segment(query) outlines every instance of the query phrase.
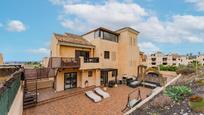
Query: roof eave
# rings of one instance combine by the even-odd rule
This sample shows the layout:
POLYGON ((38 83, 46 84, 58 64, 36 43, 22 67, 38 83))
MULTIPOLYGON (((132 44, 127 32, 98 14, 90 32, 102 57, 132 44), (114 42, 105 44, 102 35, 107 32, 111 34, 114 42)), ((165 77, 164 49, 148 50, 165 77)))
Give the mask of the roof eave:
POLYGON ((66 42, 60 41, 58 41, 59 46, 60 45, 67 46, 75 47, 84 48, 95 48, 95 46, 94 45, 90 45, 78 44, 66 42))

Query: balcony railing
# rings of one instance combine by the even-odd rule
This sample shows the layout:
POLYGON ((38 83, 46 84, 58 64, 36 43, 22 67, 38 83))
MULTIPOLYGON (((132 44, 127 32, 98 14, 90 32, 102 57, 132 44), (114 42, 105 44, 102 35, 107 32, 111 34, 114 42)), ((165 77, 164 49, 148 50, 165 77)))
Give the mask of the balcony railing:
POLYGON ((84 63, 99 63, 99 58, 98 57, 95 57, 91 58, 84 58, 84 63))
POLYGON ((51 57, 49 61, 49 67, 54 68, 79 68, 80 66, 80 60, 76 58, 72 58, 62 57, 51 57))

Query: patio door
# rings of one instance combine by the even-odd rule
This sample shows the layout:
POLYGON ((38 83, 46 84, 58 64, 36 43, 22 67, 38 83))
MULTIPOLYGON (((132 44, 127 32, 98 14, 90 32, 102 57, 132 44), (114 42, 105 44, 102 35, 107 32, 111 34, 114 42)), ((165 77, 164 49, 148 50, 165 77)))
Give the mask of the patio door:
POLYGON ((78 58, 81 56, 85 58, 89 58, 89 52, 87 51, 76 50, 75 53, 75 57, 78 58))
POLYGON ((64 76, 64 89, 69 89, 78 87, 77 86, 77 72, 68 72, 70 73, 65 73, 64 76))
POLYGON ((108 71, 101 71, 101 85, 106 86, 108 83, 108 71))

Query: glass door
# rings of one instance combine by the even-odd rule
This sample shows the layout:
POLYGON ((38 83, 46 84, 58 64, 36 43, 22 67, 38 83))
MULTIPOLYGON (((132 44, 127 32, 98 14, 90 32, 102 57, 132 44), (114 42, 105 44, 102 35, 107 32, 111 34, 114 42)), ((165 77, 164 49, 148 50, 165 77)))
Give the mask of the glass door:
POLYGON ((75 72, 68 72, 70 73, 65 73, 64 76, 64 88, 67 89, 76 88, 77 86, 77 73, 75 72))
POLYGON ((81 56, 83 56, 85 58, 89 58, 89 52, 88 51, 84 51, 76 50, 75 53, 75 57, 78 58, 81 56))
POLYGON ((101 84, 102 86, 106 86, 108 83, 108 71, 101 71, 101 84))

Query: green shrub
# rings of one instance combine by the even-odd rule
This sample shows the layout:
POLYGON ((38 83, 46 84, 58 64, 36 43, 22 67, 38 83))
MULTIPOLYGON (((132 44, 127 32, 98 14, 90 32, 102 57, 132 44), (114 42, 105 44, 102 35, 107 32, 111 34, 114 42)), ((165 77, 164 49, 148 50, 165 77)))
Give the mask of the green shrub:
POLYGON ((168 86, 164 92, 165 95, 169 96, 172 100, 177 102, 183 99, 185 95, 186 96, 193 94, 192 93, 191 89, 186 86, 169 86, 169 88, 168 86))
POLYGON ((173 65, 167 65, 169 66, 161 65, 160 66, 160 70, 163 71, 176 71, 177 69, 177 67, 173 65))

